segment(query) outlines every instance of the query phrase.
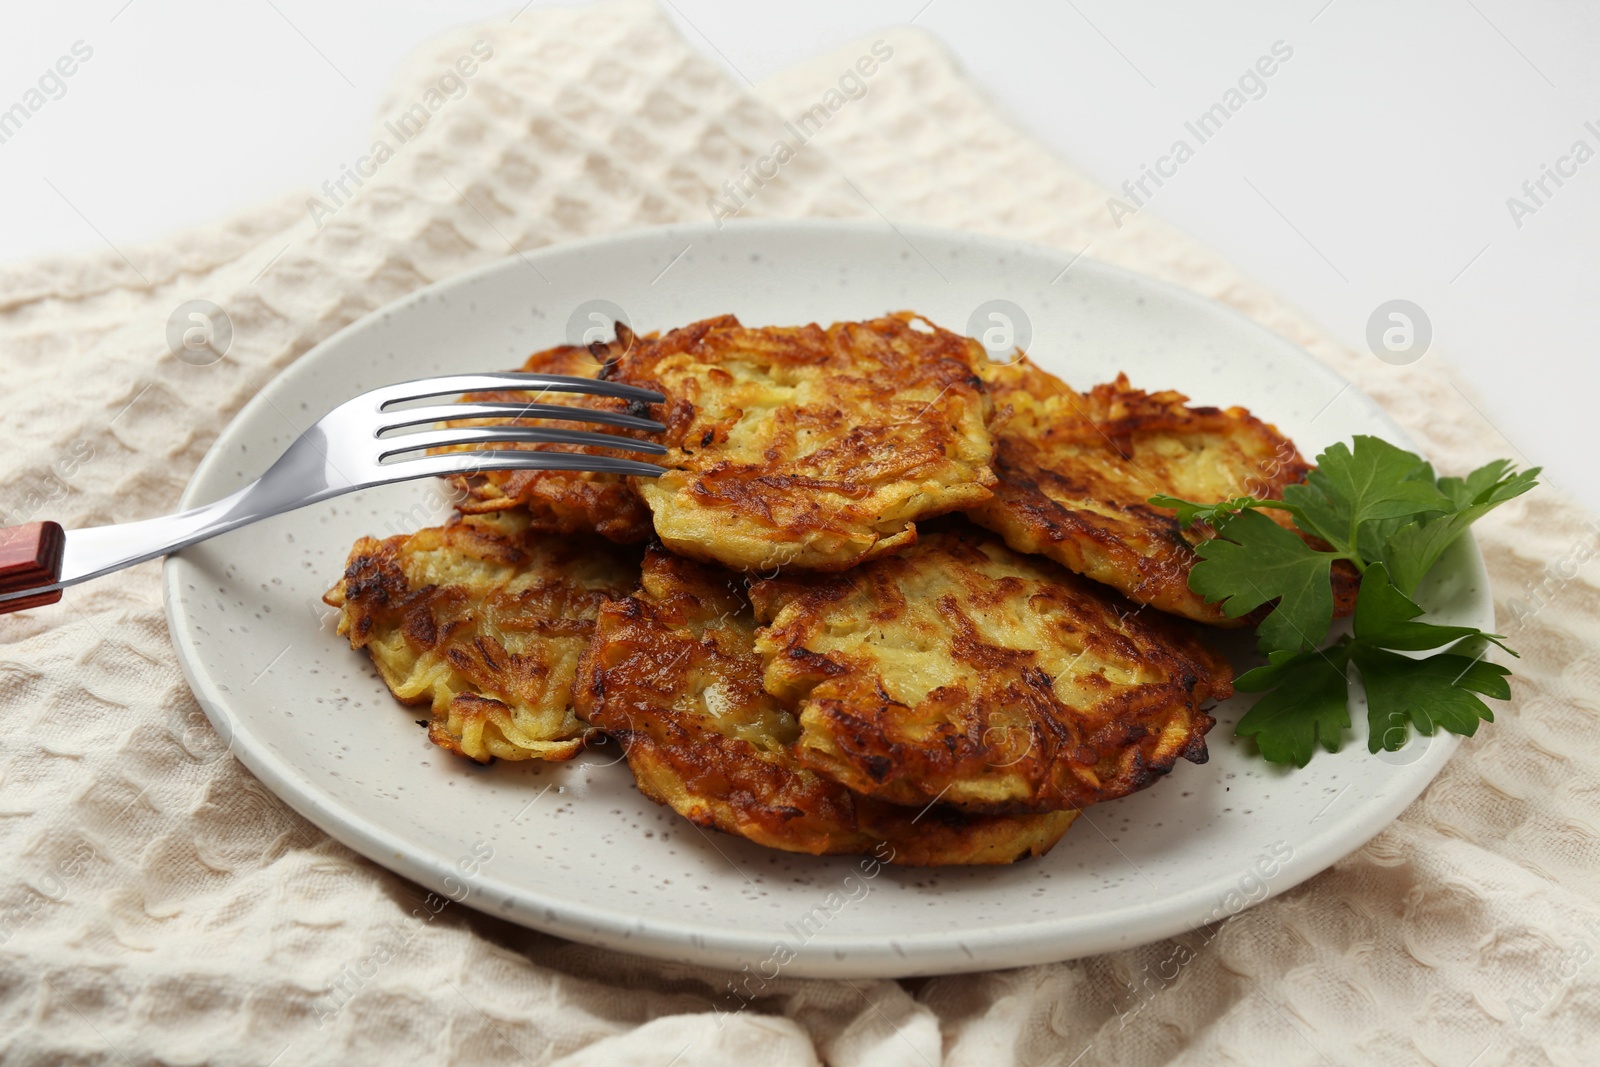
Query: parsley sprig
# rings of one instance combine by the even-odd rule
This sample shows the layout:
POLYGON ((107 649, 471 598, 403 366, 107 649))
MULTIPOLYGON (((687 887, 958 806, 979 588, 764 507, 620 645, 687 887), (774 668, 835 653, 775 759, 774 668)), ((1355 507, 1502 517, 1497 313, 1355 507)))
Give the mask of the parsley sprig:
POLYGON ((1508 670, 1482 658, 1491 643, 1516 656, 1497 634, 1419 621, 1425 611, 1411 598, 1430 569, 1475 520, 1537 485, 1538 468, 1516 472, 1508 459, 1489 463, 1463 478, 1437 477, 1427 461, 1376 437, 1356 436, 1352 445, 1336 444, 1316 458, 1317 467, 1304 482, 1286 487, 1281 500, 1241 497, 1213 504, 1199 504, 1166 495, 1149 498, 1152 505, 1175 509, 1183 527, 1204 522, 1216 535, 1196 547, 1200 560, 1190 572, 1189 587, 1235 619, 1272 604, 1257 629, 1258 647, 1269 662, 1238 677, 1235 688, 1265 694, 1239 722, 1236 733, 1254 738, 1264 759, 1304 767, 1318 746, 1337 752, 1349 727, 1348 688, 1351 667, 1359 672, 1367 696, 1371 752, 1400 749, 1410 737, 1408 723, 1427 736, 1439 728, 1470 736, 1493 713, 1481 698, 1509 699, 1508 670), (1332 567, 1343 560, 1361 575, 1352 633, 1319 648, 1333 620, 1332 567), (1313 543, 1262 514, 1262 509, 1284 510, 1313 543))

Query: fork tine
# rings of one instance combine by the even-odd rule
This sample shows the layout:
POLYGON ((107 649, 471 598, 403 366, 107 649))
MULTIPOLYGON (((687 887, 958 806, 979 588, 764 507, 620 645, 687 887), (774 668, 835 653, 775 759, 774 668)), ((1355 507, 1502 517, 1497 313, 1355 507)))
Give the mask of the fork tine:
POLYGON ((519 442, 592 446, 624 451, 640 452, 659 455, 667 452, 666 447, 656 442, 609 434, 572 430, 523 426, 487 426, 483 427, 462 427, 415 433, 380 439, 380 444, 388 447, 378 455, 380 462, 407 452, 472 444, 488 444, 498 442, 519 442))
POLYGON ((383 471, 394 474, 395 479, 456 474, 475 474, 503 470, 545 470, 604 473, 654 478, 665 473, 665 468, 645 462, 591 454, 516 450, 476 450, 455 452, 412 459, 401 459, 382 466, 383 471))
POLYGON ((591 423, 658 433, 665 431, 665 426, 657 421, 625 414, 564 405, 512 402, 480 402, 421 407, 383 413, 382 432, 410 426, 479 418, 508 419, 548 419, 562 421, 591 423))
POLYGON ((380 409, 403 402, 459 393, 512 390, 578 393, 612 397, 648 403, 660 403, 666 399, 662 394, 630 385, 583 377, 507 371, 452 375, 417 380, 372 390, 368 395, 378 400, 380 409))

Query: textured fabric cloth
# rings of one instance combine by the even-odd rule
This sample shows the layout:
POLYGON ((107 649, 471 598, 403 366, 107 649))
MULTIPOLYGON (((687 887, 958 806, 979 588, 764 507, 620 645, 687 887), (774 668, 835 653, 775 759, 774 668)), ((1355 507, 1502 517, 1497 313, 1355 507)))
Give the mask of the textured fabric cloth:
MULTIPOLYGON (((7 1064, 146 1063, 288 1064, 409 1063, 904 1065, 1288 1064, 1594 1064, 1600 1020, 1600 586, 1589 558, 1600 545, 1600 524, 1544 487, 1481 524, 1502 625, 1521 652, 1514 702, 1457 753, 1425 794, 1374 842, 1298 888, 1246 912, 1210 941, 1193 934, 1091 959, 995 973, 892 982, 779 979, 756 1006, 737 1012, 723 972, 651 961, 565 942, 453 906, 414 920, 420 889, 339 846, 283 806, 224 752, 185 685, 166 634, 156 563, 74 590, 61 605, 0 619, 0 855, 0 1060, 7 1064), (387 938, 393 955, 369 978, 345 970, 387 938), (354 992, 336 1014, 323 1009, 338 984, 354 992)), ((654 7, 628 6, 525 13, 514 22, 452 33, 419 53, 397 80, 373 130, 407 112, 462 56, 475 56, 466 96, 449 100, 350 197, 309 213, 305 191, 149 247, 0 266, 0 424, 9 448, 0 479, 0 518, 90 525, 169 512, 213 437, 262 385, 329 334, 399 296, 516 250, 647 224, 710 218, 713 197, 741 216, 850 216, 961 227, 1046 243, 1129 266, 1223 301, 1313 352, 1378 400, 1451 472, 1513 451, 1433 356, 1401 369, 1341 346, 1277 296, 1145 212, 1112 224, 1102 190, 1016 131, 923 34, 893 29, 751 89, 693 52, 654 7), (893 53, 773 180, 733 205, 722 184, 753 164, 880 39, 893 53), (169 312, 199 296, 229 311, 235 339, 224 361, 197 368, 173 358, 164 339, 169 312)))

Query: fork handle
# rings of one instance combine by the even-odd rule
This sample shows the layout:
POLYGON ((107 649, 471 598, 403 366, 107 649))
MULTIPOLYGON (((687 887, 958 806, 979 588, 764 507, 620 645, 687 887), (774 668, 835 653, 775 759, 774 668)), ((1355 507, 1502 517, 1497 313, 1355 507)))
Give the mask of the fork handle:
MULTIPOLYGON (((0 595, 52 584, 60 580, 65 539, 63 528, 55 522, 39 522, 20 526, 0 528, 0 595)), ((32 596, 0 601, 0 614, 56 603, 62 598, 62 592, 59 588, 32 596)))

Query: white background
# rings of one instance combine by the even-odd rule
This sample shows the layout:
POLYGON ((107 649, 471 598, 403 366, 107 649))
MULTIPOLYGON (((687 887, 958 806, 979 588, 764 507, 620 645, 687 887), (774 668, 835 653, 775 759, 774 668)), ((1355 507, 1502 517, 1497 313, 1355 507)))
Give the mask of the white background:
MULTIPOLYGON (((674 0, 665 7, 695 47, 752 81, 886 25, 911 20, 938 35, 1021 126, 1111 188, 1140 175, 1278 39, 1295 55, 1148 206, 1223 252, 1358 347, 1373 309, 1394 297, 1415 301, 1433 322, 1432 360, 1449 360, 1508 456, 1547 467, 1548 480, 1600 510, 1600 468, 1589 459, 1596 422, 1600 158, 1590 161, 1517 226, 1506 201, 1582 139, 1599 152, 1600 130, 1600 8, 1574 0, 1309 0, 1215 4, 1097 0, 814 0, 798 3, 674 0)), ((514 14, 497 0, 408 0, 363 4, 305 0, 106 0, 88 3, 8 5, 0 38, 0 111, 14 103, 79 39, 95 54, 0 152, 0 260, 113 246, 126 249, 323 179, 361 145, 391 71, 407 52, 444 27, 514 14)))

